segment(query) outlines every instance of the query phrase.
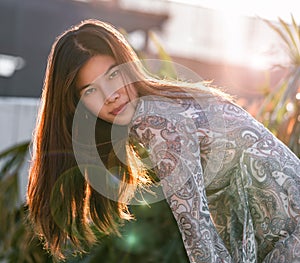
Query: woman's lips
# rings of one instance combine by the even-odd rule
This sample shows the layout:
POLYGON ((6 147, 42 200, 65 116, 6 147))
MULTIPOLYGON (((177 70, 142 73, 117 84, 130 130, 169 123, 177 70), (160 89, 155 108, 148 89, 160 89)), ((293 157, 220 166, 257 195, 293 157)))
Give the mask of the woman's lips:
POLYGON ((120 114, 124 111, 125 111, 127 105, 127 101, 126 103, 120 105, 120 106, 116 108, 112 111, 111 110, 111 114, 115 115, 119 115, 120 114))

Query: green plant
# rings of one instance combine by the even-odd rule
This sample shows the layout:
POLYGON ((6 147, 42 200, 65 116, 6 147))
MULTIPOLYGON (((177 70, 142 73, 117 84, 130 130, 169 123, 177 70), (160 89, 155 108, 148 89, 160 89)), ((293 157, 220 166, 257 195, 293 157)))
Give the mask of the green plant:
POLYGON ((265 20, 268 26, 275 31, 283 42, 286 53, 289 57, 290 62, 288 66, 288 72, 276 89, 272 90, 269 89, 267 96, 257 116, 276 136, 280 139, 300 158, 300 29, 292 14, 291 19, 291 25, 279 18, 279 24, 275 24, 269 21, 265 20))
MULTIPOLYGON (((130 207, 137 220, 125 223, 121 230, 122 237, 113 236, 107 237, 101 237, 98 244, 93 247, 88 253, 81 255, 72 255, 71 251, 66 263, 84 262, 88 263, 99 262, 100 259, 102 263, 151 262, 180 262, 184 263, 188 261, 176 223, 165 200, 164 200, 150 206, 144 205, 130 207)), ((0 216, 1 220, 0 229, 0 260, 10 263, 49 263, 54 262, 52 258, 43 248, 41 241, 35 236, 30 224, 26 221, 27 214, 27 210, 24 203, 20 202, 18 177, 21 169, 27 156, 30 142, 26 142, 12 147, 0 154, 1 167, 0 172, 0 207, 1 211, 0 216)))
POLYGON ((0 223, 0 261, 11 263, 22 263, 51 262, 50 256, 44 251, 40 242, 34 235, 31 227, 26 220, 27 211, 23 204, 19 195, 19 178, 21 169, 23 166, 27 155, 30 142, 26 141, 26 142, 16 145, 0 153, 1 168, 0 171, 0 223))

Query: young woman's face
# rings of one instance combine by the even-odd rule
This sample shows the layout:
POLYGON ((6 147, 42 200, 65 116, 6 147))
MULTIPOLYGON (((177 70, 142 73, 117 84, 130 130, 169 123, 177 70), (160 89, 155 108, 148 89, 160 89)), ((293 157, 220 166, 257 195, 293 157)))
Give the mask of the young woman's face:
POLYGON ((100 118, 108 122, 120 125, 125 125, 129 124, 135 111, 136 106, 137 92, 133 84, 124 85, 124 76, 121 72, 121 67, 116 65, 115 61, 111 56, 105 55, 96 55, 88 60, 80 70, 77 77, 76 85, 82 101, 89 111, 100 118))

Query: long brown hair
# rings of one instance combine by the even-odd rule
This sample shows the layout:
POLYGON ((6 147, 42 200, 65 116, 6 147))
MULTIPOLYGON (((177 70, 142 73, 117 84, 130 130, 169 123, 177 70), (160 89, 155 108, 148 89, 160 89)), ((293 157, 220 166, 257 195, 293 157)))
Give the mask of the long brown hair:
MULTIPOLYGON (((71 28, 58 37, 53 45, 48 60, 40 108, 33 141, 33 153, 29 176, 27 199, 29 210, 29 216, 37 233, 44 240, 46 248, 56 257, 63 258, 63 249, 70 242, 81 251, 93 244, 96 240, 91 222, 104 234, 118 233, 118 227, 122 220, 132 218, 127 206, 124 202, 111 200, 94 190, 82 175, 75 158, 72 146, 72 124, 75 111, 80 98, 76 91, 75 84, 77 75, 82 66, 93 56, 100 54, 112 56, 118 65, 138 60, 137 56, 125 39, 123 35, 112 26, 97 20, 87 20, 71 28)), ((123 165, 112 153, 112 146, 110 140, 111 125, 97 118, 95 135, 98 147, 97 149, 105 164, 109 166, 109 159, 119 168, 119 177, 124 181, 136 186, 140 183, 137 178, 141 178, 146 182, 150 182, 143 168, 137 170, 139 177, 131 173, 130 165, 123 165)), ((182 91, 179 85, 162 82, 149 78, 135 83, 136 88, 140 96, 151 94, 175 97, 181 97, 182 91), (177 90, 177 95, 172 92, 177 90)), ((119 193, 123 200, 130 199, 136 187, 125 187, 119 193)), ((136 66, 132 66, 137 74, 145 74, 136 66)), ((207 89, 203 89, 203 93, 209 93, 207 89)), ((191 87, 192 91, 199 90, 191 87)))
MULTIPOLYGON (((96 240, 91 228, 90 220, 105 234, 118 233, 119 219, 127 219, 131 218, 126 204, 106 198, 96 191, 88 184, 78 168, 72 148, 72 123, 74 114, 79 98, 75 88, 76 76, 81 67, 93 56, 97 54, 103 54, 112 56, 120 64, 138 59, 135 54, 122 35, 109 24, 94 20, 87 20, 78 25, 71 28, 57 38, 49 55, 39 113, 33 140, 33 153, 29 176, 27 199, 29 210, 29 216, 37 233, 44 239, 46 248, 50 249, 52 254, 58 257, 63 257, 62 248, 67 245, 69 238, 75 246, 81 250, 89 246, 96 240)), ((97 143, 106 147, 98 147, 99 153, 103 157, 104 163, 107 163, 108 155, 112 149, 109 142, 110 124, 98 119, 96 127, 96 133, 97 143)), ((128 168, 119 163, 122 168, 121 173, 122 180, 134 183, 128 168)), ((122 189, 123 194, 131 195, 132 190, 122 189)))

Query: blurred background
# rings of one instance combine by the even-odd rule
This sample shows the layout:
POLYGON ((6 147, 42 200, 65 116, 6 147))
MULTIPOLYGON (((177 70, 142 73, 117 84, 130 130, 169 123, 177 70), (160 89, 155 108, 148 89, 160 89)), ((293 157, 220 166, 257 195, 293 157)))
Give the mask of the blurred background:
MULTIPOLYGON (((297 7, 297 1, 287 1, 186 0, 11 0, 0 0, 0 166, 0 262, 52 262, 52 258, 44 253, 38 241, 34 239, 30 229, 24 223, 23 203, 25 199, 29 154, 28 147, 35 123, 43 82, 47 59, 52 44, 57 36, 72 25, 88 18, 94 18, 109 22, 125 33, 129 41, 140 56, 144 58, 169 59, 192 70, 205 80, 212 80, 213 85, 220 86, 235 97, 237 102, 263 123, 299 156, 300 113, 299 66, 300 35, 299 31, 300 11, 297 7)), ((123 238, 105 238, 100 246, 92 249, 90 254, 80 257, 72 257, 69 262, 143 262, 188 262, 183 248, 181 239, 171 214, 166 203, 162 202, 148 207, 133 208, 138 221, 125 225, 123 238)))

